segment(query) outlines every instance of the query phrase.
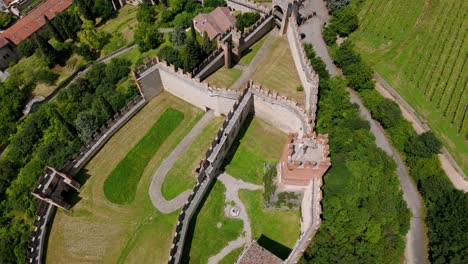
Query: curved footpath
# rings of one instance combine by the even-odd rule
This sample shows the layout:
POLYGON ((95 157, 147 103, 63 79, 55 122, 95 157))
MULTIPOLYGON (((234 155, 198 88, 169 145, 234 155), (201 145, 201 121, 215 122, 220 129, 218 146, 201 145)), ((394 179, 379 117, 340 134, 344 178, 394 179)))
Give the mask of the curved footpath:
POLYGON ((235 218, 240 218, 243 222, 243 230, 240 236, 235 240, 229 242, 227 246, 222 249, 219 253, 209 258, 208 264, 214 264, 218 263, 231 252, 238 248, 239 248, 248 243, 252 240, 252 234, 250 222, 245 205, 243 203, 239 197, 238 192, 241 189, 250 190, 254 191, 263 189, 263 186, 257 185, 240 180, 235 178, 224 172, 217 179, 221 181, 225 185, 226 189, 225 196, 225 205, 226 203, 225 215, 232 218, 229 214, 229 205, 232 200, 239 209, 239 215, 235 218))
MULTIPOLYGON (((406 236, 405 259, 405 263, 425 263, 427 259, 426 235, 423 228, 423 223, 421 215, 422 202, 418 192, 414 184, 409 177, 407 170, 400 156, 390 143, 386 137, 382 127, 376 122, 372 118, 367 108, 362 103, 359 97, 352 91, 348 89, 350 96, 350 102, 358 104, 362 116, 368 120, 371 126, 371 131, 376 138, 376 144, 395 160, 397 167, 397 173, 399 177, 404 199, 412 213, 410 228, 406 236)), ((303 41, 312 44, 317 54, 325 63, 328 70, 332 76, 338 75, 340 71, 333 63, 333 61, 328 53, 327 47, 321 35, 321 25, 324 23, 319 19, 328 17, 325 8, 316 8, 326 3, 319 0, 308 0, 315 2, 304 7, 311 10, 303 10, 306 12, 316 11, 318 15, 308 20, 305 24, 300 27, 301 32, 305 33, 306 37, 303 41)))
POLYGON ((213 111, 211 110, 204 114, 204 115, 192 129, 161 164, 155 173, 152 177, 149 192, 150 197, 154 207, 163 213, 167 214, 175 211, 182 207, 187 200, 191 192, 191 189, 183 192, 173 199, 169 201, 164 198, 161 191, 162 185, 167 174, 177 160, 190 146, 195 139, 204 129, 214 117, 213 111))

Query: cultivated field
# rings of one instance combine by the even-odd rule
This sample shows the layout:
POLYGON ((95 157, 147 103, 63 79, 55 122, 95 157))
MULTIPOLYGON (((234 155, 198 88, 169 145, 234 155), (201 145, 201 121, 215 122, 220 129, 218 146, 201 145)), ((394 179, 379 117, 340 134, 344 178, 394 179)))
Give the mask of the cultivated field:
POLYGON ((105 146, 88 164, 83 171, 81 178, 86 181, 80 191, 80 199, 71 211, 58 210, 50 235, 47 251, 47 263, 166 263, 178 212, 167 215, 159 213, 153 206, 149 198, 148 191, 151 177, 162 161, 191 129, 201 115, 201 111, 168 94, 164 93, 148 103, 134 118, 109 140, 105 146), (119 205, 109 202, 105 197, 103 190, 104 182, 116 166, 130 152, 160 119, 163 114, 170 106, 184 114, 184 119, 164 142, 151 159, 144 170, 135 193, 134 201, 126 205, 119 205))
POLYGON ((369 1, 362 3, 359 14, 361 21, 359 29, 352 36, 365 58, 416 110, 443 142, 466 173, 468 169, 468 145, 466 141, 468 137, 468 92, 467 85, 468 73, 466 63, 468 52, 467 38, 468 24, 466 17, 468 13, 468 1, 448 0, 444 1, 438 0, 431 1, 417 0, 412 1, 396 0, 385 1, 381 0, 369 1))
POLYGON ((261 84, 263 87, 277 91, 282 95, 294 99, 300 103, 304 103, 305 93, 302 91, 296 91, 296 87, 302 84, 301 83, 291 53, 287 39, 284 37, 280 38, 277 38, 270 47, 265 56, 259 63, 252 77, 255 83, 261 84))

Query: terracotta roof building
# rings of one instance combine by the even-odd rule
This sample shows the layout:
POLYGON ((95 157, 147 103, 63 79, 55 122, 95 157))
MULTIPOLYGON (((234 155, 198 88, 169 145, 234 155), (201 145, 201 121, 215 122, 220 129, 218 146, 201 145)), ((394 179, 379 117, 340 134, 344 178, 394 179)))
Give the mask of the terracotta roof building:
POLYGON ((202 13, 197 15, 193 20, 194 26, 197 31, 201 34, 205 32, 207 33, 210 40, 214 39, 219 35, 225 32, 229 29, 235 26, 236 18, 232 16, 228 7, 218 7, 209 13, 202 13))
POLYGON ((248 247, 244 249, 244 250, 239 257, 236 263, 237 264, 281 264, 284 262, 280 258, 275 255, 258 244, 257 242, 253 241, 248 247))
MULTIPOLYGON (((1 38, 5 38, 17 45, 29 37, 43 27, 45 24, 44 16, 46 16, 50 19, 54 18, 56 14, 62 12, 72 4, 72 0, 47 0, 42 3, 35 8, 29 13, 6 30, 1 34, 1 38)), ((5 43, 2 40, 1 43, 5 43)))

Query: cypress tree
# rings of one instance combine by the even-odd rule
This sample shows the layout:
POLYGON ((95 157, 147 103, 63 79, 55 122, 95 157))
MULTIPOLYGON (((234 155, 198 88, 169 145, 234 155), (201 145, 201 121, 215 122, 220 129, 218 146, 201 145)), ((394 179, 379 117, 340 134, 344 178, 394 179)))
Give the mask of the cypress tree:
POLYGON ((94 16, 91 8, 88 4, 86 0, 75 0, 76 3, 81 14, 88 20, 94 21, 94 16))
POLYGON ((57 60, 58 56, 58 52, 54 48, 48 41, 48 40, 39 34, 38 34, 35 39, 38 47, 41 52, 42 55, 48 64, 51 65, 57 60))
POLYGON ((58 29, 51 21, 46 15, 44 15, 44 19, 46 23, 46 24, 51 31, 54 36, 58 41, 63 42, 64 40, 64 38, 62 34, 58 29))
POLYGON ((59 123, 67 132, 71 137, 76 137, 77 133, 77 131, 75 127, 64 119, 58 111, 54 108, 52 109, 52 113, 56 118, 59 123))
POLYGON ((103 107, 109 118, 112 118, 114 116, 115 112, 113 109, 111 104, 106 100, 104 96, 100 95, 99 98, 100 101, 103 107))

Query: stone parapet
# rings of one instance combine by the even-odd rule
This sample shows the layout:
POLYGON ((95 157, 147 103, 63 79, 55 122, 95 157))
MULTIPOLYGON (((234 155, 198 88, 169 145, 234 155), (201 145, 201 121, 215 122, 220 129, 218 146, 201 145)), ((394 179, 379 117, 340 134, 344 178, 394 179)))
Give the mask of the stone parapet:
POLYGON ((231 8, 235 10, 240 10, 244 12, 257 12, 261 13, 266 14, 270 12, 270 8, 267 7, 257 3, 255 1, 245 0, 226 0, 227 5, 231 8))

